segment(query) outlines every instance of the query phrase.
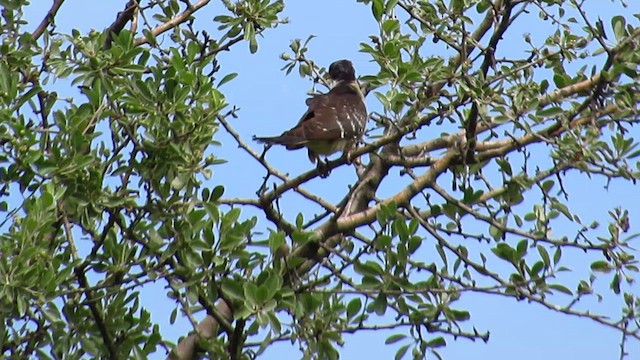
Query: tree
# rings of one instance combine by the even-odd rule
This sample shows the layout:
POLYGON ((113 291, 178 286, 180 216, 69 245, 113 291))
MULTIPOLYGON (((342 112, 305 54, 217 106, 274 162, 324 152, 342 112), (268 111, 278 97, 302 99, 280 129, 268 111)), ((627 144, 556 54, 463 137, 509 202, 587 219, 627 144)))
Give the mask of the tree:
MULTIPOLYGON (((620 333, 620 358, 625 357, 629 341, 639 340, 639 291, 632 286, 638 271, 628 208, 610 208, 609 218, 585 222, 585 208, 571 206, 571 194, 602 188, 593 179, 604 180, 609 187, 632 185, 640 175, 639 150, 633 136, 640 106, 638 73, 640 28, 631 16, 617 15, 607 22, 589 13, 585 1, 525 0, 426 1, 362 0, 362 16, 373 16, 381 31, 361 43, 361 51, 375 63, 376 71, 359 78, 371 109, 368 138, 356 152, 361 159, 350 166, 344 156, 329 161, 330 170, 352 169, 357 175, 339 202, 307 189, 309 183, 323 181, 315 169, 291 176, 278 168, 281 163, 237 131, 232 120, 243 114, 226 99, 223 85, 236 79, 220 60, 221 52, 258 51, 260 40, 286 21, 282 0, 225 1, 213 20, 217 31, 196 21, 211 1, 129 1, 108 28, 87 33, 58 31, 57 13, 65 1, 56 0, 35 31, 24 22, 25 1, 3 2, 0 69, 1 209, 5 215, 0 244, 0 312, 5 320, 0 337, 3 356, 19 358, 144 357, 167 349, 170 358, 250 358, 280 341, 291 340, 309 358, 337 358, 344 334, 387 330, 399 356, 425 357, 458 338, 488 341, 490 329, 476 330, 469 311, 457 302, 474 293, 538 304, 549 311, 588 319, 620 333), (228 133, 236 143, 224 145, 249 155, 251 167, 261 170, 265 178, 253 197, 224 197, 225 188, 232 180, 215 177, 214 170, 223 166, 217 132, 228 133), (166 296, 175 307, 171 318, 186 317, 194 326, 175 346, 160 331, 139 294, 152 283, 166 284, 166 296), (504 48, 506 40, 521 34, 509 30, 525 21, 547 31, 523 36, 522 48, 504 48), (586 299, 619 300, 619 311, 612 315, 581 307, 586 299), (304 209, 291 217, 280 210, 296 195, 304 199, 304 209), (60 96, 58 86, 66 81, 79 90, 71 99, 60 96), (562 277, 569 269, 578 274, 573 280, 562 277), (425 55, 435 47, 440 56, 425 55)), ((320 66, 308 55, 314 41, 294 40, 283 57, 286 73, 293 71, 322 85, 327 64, 320 66)))

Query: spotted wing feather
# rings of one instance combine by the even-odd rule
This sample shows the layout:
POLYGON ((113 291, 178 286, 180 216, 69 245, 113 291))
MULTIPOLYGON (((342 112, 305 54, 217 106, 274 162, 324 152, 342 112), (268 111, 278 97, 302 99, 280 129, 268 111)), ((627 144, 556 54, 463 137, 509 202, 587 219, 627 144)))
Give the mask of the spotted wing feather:
MULTIPOLYGON (((359 139, 363 134, 368 115, 362 96, 357 88, 350 84, 342 84, 333 88, 329 93, 315 96, 306 100, 308 109, 301 118, 296 126, 277 137, 259 138, 253 138, 264 143, 285 145, 288 150, 298 149, 304 147, 310 143, 333 141, 344 139, 359 139)), ((329 153, 341 149, 332 149, 329 153)))

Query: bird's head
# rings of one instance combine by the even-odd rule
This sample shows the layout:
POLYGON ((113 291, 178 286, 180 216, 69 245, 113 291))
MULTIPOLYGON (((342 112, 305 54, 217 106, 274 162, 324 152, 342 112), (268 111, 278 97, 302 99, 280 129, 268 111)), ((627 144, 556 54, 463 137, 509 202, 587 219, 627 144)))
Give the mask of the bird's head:
POLYGON ((337 82, 344 81, 350 82, 355 81, 355 70, 351 61, 347 60, 339 60, 334 62, 330 65, 328 73, 329 73, 329 78, 337 82))

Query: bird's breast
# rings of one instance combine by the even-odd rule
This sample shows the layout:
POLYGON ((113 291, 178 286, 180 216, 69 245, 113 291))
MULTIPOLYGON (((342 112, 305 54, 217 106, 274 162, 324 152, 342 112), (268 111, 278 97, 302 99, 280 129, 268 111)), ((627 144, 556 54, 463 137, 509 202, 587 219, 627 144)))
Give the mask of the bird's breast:
POLYGON ((349 139, 337 139, 339 140, 327 141, 319 141, 321 140, 310 141, 307 145, 308 149, 314 153, 318 155, 329 155, 335 153, 339 151, 343 151, 349 142, 349 139))

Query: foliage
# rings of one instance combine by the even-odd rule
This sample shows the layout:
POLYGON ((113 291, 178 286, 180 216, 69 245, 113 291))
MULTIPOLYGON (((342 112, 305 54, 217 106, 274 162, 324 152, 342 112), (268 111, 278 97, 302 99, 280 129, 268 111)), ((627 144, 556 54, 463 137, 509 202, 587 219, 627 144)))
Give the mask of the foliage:
MULTIPOLYGON (((488 331, 475 330, 470 312, 457 303, 468 292, 524 300, 570 316, 584 317, 621 332, 621 358, 628 340, 639 339, 639 292, 631 286, 638 271, 628 209, 609 209, 610 218, 591 223, 583 222, 582 209, 571 207, 567 197, 580 189, 570 184, 573 176, 585 181, 595 177, 633 183, 640 177, 639 148, 633 136, 640 106, 640 29, 632 16, 614 16, 610 23, 588 16, 582 1, 512 0, 362 1, 362 16, 373 16, 380 30, 360 50, 372 59, 380 71, 360 78, 370 104, 375 103, 367 144, 358 148, 357 179, 342 200, 333 204, 302 186, 320 176, 315 169, 293 177, 281 172, 238 133, 227 119, 241 115, 219 88, 237 77, 226 72, 217 55, 244 46, 254 54, 270 29, 285 24, 283 0, 223 1, 224 11, 214 18, 215 35, 198 28, 196 17, 209 1, 129 1, 108 29, 86 33, 57 31, 55 18, 64 1, 57 0, 35 31, 24 20, 25 1, 3 2, 0 41, 0 209, 6 218, 0 225, 0 313, 5 320, 0 335, 3 356, 19 358, 145 358, 166 348, 172 358, 218 357, 251 358, 282 339, 296 343, 306 358, 337 358, 344 334, 370 330, 391 330, 387 343, 399 345, 396 357, 423 357, 459 338, 488 340, 488 331), (268 172, 262 186, 252 198, 224 198, 226 180, 212 175, 226 161, 217 155, 217 132, 228 132, 256 166, 268 172), (176 346, 163 336, 140 297, 140 290, 156 282, 162 282, 176 305, 171 317, 186 316, 195 326, 176 346), (279 211, 279 198, 295 192, 322 215, 305 222, 303 213, 290 220, 279 211), (523 49, 503 49, 511 26, 534 19, 550 33, 524 35, 523 49), (576 305, 590 297, 622 299, 618 319, 576 305), (571 270, 588 274, 574 282, 562 280, 561 273, 571 270), (79 89, 71 99, 59 94, 59 83, 79 89), (568 264, 566 253, 581 253, 581 264, 568 264), (241 211, 248 207, 258 209, 260 216, 245 216, 241 211), (441 56, 425 56, 430 47, 437 47, 441 56), (596 282, 604 277, 610 288, 598 289, 596 282), (267 236, 258 231, 259 225, 272 227, 267 236), (207 313, 199 324, 194 316, 207 313)), ((308 55, 311 39, 292 41, 283 70, 322 82, 324 71, 308 55)), ((343 156, 328 163, 332 169, 349 165, 343 156)))

